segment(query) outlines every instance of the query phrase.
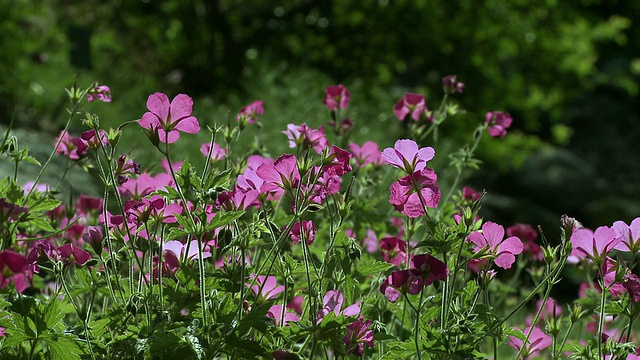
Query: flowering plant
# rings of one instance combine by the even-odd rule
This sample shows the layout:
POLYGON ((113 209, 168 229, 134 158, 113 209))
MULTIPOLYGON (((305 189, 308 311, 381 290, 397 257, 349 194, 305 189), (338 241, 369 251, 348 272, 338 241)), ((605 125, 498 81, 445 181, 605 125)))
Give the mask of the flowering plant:
MULTIPOLYGON (((481 116, 469 143, 448 155, 437 143, 439 125, 460 111, 449 99, 465 87, 454 75, 443 79, 444 96, 438 110, 428 110, 424 96, 409 92, 391 109, 401 122, 412 118, 406 138, 387 145, 370 142, 339 147, 358 123, 345 117, 352 94, 342 85, 327 87, 323 101, 328 109, 327 126, 335 131, 327 135, 323 125, 289 124, 282 137, 294 151, 273 158, 262 154, 240 154, 234 145, 265 111, 261 100, 242 108, 235 123, 209 128, 210 141, 197 146, 193 154, 204 157, 204 167, 198 168, 187 158, 176 159, 174 143, 200 133, 202 118, 193 115, 194 101, 181 93, 172 99, 160 92, 150 95, 136 122, 149 140, 149 147, 163 154, 161 166, 137 163, 135 154, 121 152, 118 147, 125 124, 115 129, 102 129, 97 116, 81 108, 94 100, 111 101, 109 87, 93 85, 86 89, 70 88, 70 117, 51 154, 30 187, 20 188, 17 175, 0 178, 0 354, 15 359, 189 358, 198 359, 237 358, 249 359, 346 358, 406 359, 498 358, 504 354, 517 358, 638 358, 635 321, 640 313, 640 278, 633 273, 639 245, 638 218, 628 225, 622 221, 590 231, 569 217, 563 217, 561 239, 537 243, 538 232, 526 223, 507 227, 479 217, 484 194, 460 185, 469 169, 479 168, 474 154, 483 136, 505 137, 513 119, 502 111, 481 116), (58 199, 59 189, 38 182, 54 156, 66 156, 72 164, 93 166, 104 188, 101 197, 82 195, 68 203, 58 199), (578 300, 561 304, 549 296, 568 266, 584 270, 585 284, 578 300), (80 116, 88 129, 80 136, 71 136, 68 128, 80 116)), ((0 147, 0 155, 19 165, 23 162, 40 163, 13 144, 18 142, 7 131, 0 147)))

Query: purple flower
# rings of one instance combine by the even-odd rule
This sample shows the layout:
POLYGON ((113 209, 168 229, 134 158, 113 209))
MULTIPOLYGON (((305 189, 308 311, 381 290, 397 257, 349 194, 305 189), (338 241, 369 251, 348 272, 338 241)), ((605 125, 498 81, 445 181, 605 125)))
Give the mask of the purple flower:
POLYGON ((402 294, 419 294, 423 286, 423 280, 415 269, 406 269, 402 270, 393 271, 381 285, 380 290, 390 302, 396 302, 402 294))
POLYGON ((274 319, 276 326, 289 326, 288 322, 296 322, 300 320, 299 316, 294 312, 286 310, 285 309, 283 318, 283 304, 275 304, 269 308, 268 312, 266 316, 270 318, 274 319))
POLYGON ((407 243, 403 240, 396 237, 385 237, 380 240, 381 246, 381 250, 382 258, 386 261, 394 265, 398 266, 405 262, 407 258, 407 243))
POLYGON ((426 168, 426 163, 435 157, 435 150, 430 147, 419 148, 415 141, 407 139, 396 140, 393 148, 387 148, 382 151, 382 158, 386 163, 405 171, 408 175, 426 168))
MULTIPOLYGON (((166 242, 162 245, 163 253, 165 253, 165 257, 168 255, 175 257, 178 261, 182 263, 186 262, 191 261, 198 258, 198 240, 192 240, 188 246, 179 241, 174 240, 166 242), (187 246, 189 251, 187 252, 187 246)), ((206 244, 202 244, 203 247, 202 252, 202 259, 210 258, 212 255, 206 244)))
POLYGON ((411 261, 411 265, 416 271, 416 275, 420 276, 423 280, 423 286, 427 286, 431 284, 436 280, 444 281, 449 276, 449 270, 446 264, 440 260, 428 254, 420 254, 412 257, 411 261))
POLYGON ((226 155, 227 151, 226 149, 220 147, 217 143, 213 143, 213 150, 211 147, 211 143, 209 142, 207 143, 203 143, 200 148, 200 152, 206 157, 209 156, 209 159, 213 161, 218 161, 224 159, 226 155))
POLYGON ((23 293, 30 285, 30 273, 27 260, 24 256, 16 253, 10 250, 4 250, 0 252, 0 289, 4 288, 9 285, 10 282, 13 282, 18 293, 23 293))
POLYGON ((339 109, 344 109, 348 107, 349 102, 351 94, 343 85, 338 85, 336 86, 328 86, 325 90, 325 96, 323 102, 331 111, 336 111, 339 109))
POLYGON ((323 166, 322 170, 325 172, 329 169, 333 170, 336 176, 342 176, 353 169, 350 164, 350 160, 352 156, 352 154, 343 149, 334 145, 330 149, 327 155, 323 161, 323 166))
POLYGON ((517 237, 513 236, 504 239, 504 229, 501 225, 491 222, 487 222, 482 225, 482 232, 474 231, 466 238, 476 245, 473 251, 478 252, 483 249, 487 250, 489 254, 493 255, 495 264, 504 269, 510 268, 515 261, 515 255, 520 254, 524 247, 521 241, 517 237))
POLYGON ((191 115, 193 104, 193 100, 188 96, 184 94, 178 94, 170 103, 168 97, 164 93, 156 92, 148 97, 146 105, 150 112, 146 112, 138 122, 140 126, 151 131, 157 131, 160 142, 173 143, 180 137, 180 132, 195 134, 199 132, 200 127, 197 119, 191 115))
POLYGON ((617 232, 619 236, 622 240, 615 248, 615 250, 636 252, 640 251, 640 217, 636 218, 628 225, 622 221, 618 221, 614 222, 613 227, 617 232))
POLYGON ((67 131, 61 131, 56 139, 56 142, 60 141, 60 144, 56 150, 56 154, 61 154, 67 157, 72 160, 78 160, 86 155, 89 148, 86 143, 82 138, 78 137, 71 137, 67 131))
POLYGON ((74 265, 76 264, 82 266, 91 259, 91 254, 81 248, 77 247, 70 243, 58 247, 57 251, 63 262, 67 265, 74 265))
POLYGON ((406 93, 394 106, 393 111, 395 115, 400 121, 404 121, 408 114, 415 121, 419 121, 422 114, 429 118, 429 111, 426 105, 425 99, 423 95, 412 93, 406 93))
POLYGON ((513 120, 511 116, 507 113, 498 111, 494 112, 490 112, 486 113, 485 118, 485 125, 487 125, 489 134, 492 137, 499 137, 503 138, 506 134, 506 129, 510 127, 513 120))
POLYGON ((0 221, 13 222, 17 221, 20 217, 20 216, 28 211, 28 206, 20 206, 7 202, 5 198, 0 198, 0 221))
POLYGON ((324 128, 321 126, 317 129, 310 128, 304 123, 300 125, 288 124, 287 130, 282 132, 288 137, 290 149, 300 146, 304 148, 311 147, 319 154, 328 146, 327 140, 325 136, 324 128))

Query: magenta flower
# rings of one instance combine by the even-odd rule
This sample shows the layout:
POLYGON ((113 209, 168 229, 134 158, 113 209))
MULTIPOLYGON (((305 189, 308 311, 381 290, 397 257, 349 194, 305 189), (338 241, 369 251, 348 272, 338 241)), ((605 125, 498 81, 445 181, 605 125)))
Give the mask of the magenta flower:
POLYGON ((430 147, 418 148, 418 145, 415 141, 407 139, 396 140, 393 148, 387 148, 382 151, 382 158, 386 163, 405 171, 408 175, 426 168, 426 163, 435 157, 435 150, 430 147))
POLYGON ((333 170, 336 176, 342 176, 353 169, 350 164, 350 160, 352 156, 352 154, 343 149, 334 145, 330 149, 326 156, 323 160, 323 166, 322 170, 326 172, 329 168, 333 170))
POLYGON ((538 261, 542 261, 544 260, 542 251, 540 247, 536 242, 537 237, 538 235, 535 229, 529 224, 518 223, 506 229, 507 236, 516 236, 523 242, 524 248, 523 252, 531 255, 532 259, 538 261))
POLYGON ((448 94, 452 94, 458 92, 458 93, 462 93, 464 89, 464 83, 461 82, 457 80, 457 76, 455 75, 448 75, 442 78, 442 80, 444 92, 448 94))
POLYGON ((209 159, 213 161, 218 161, 224 159, 226 155, 227 151, 226 149, 220 147, 217 143, 213 143, 213 150, 211 147, 211 143, 209 142, 207 143, 203 143, 200 148, 200 152, 206 157, 209 156, 209 159))
POLYGON ((307 245, 311 245, 315 238, 316 231, 317 231, 313 221, 302 220, 302 221, 296 222, 291 229, 290 234, 293 244, 297 244, 300 240, 306 239, 307 245))
POLYGON ((274 323, 278 326, 289 326, 288 322, 296 322, 300 320, 299 316, 294 312, 289 311, 284 309, 284 318, 283 315, 283 304, 275 304, 269 308, 268 312, 266 316, 272 319, 274 319, 274 323))
POLYGON ((121 195, 138 200, 156 190, 162 189, 166 186, 172 185, 173 181, 170 175, 163 173, 159 174, 154 177, 147 173, 143 173, 135 179, 130 179, 124 183, 118 188, 121 195))
POLYGON ((378 239, 377 235, 375 231, 371 229, 368 229, 365 236, 363 240, 362 246, 364 247, 367 252, 372 254, 377 252, 379 247, 378 243, 378 239))
MULTIPOLYGON (((198 258, 198 240, 192 240, 188 245, 176 240, 172 240, 167 242, 162 245, 163 253, 165 253, 165 257, 172 256, 176 259, 181 263, 188 262, 198 258), (188 246, 188 252, 186 251, 188 246)), ((208 248, 206 244, 202 244, 202 259, 210 258, 212 255, 208 248)))
POLYGON ((571 235, 570 240, 573 246, 571 254, 584 259, 588 259, 594 262, 597 266, 601 266, 604 262, 606 255, 616 247, 622 240, 615 229, 609 227, 603 226, 596 229, 595 233, 588 229, 578 229, 571 235))
POLYGON ((362 321, 362 316, 358 320, 347 326, 347 333, 343 339, 344 342, 349 352, 357 356, 364 356, 364 349, 365 345, 369 347, 374 347, 374 336, 373 332, 370 328, 372 324, 371 320, 362 321))
POLYGON ((22 214, 26 214, 28 210, 28 206, 19 206, 6 201, 6 198, 0 198, 0 221, 5 222, 14 222, 18 220, 22 214))
POLYGON ((633 220, 629 225, 622 221, 618 221, 614 222, 613 227, 617 232, 619 236, 622 240, 615 248, 616 250, 625 251, 636 252, 640 251, 640 217, 633 220))
POLYGON ((56 150, 56 154, 60 154, 66 156, 72 160, 78 160, 86 155, 89 148, 86 143, 82 138, 78 137, 71 137, 67 131, 61 131, 56 139, 56 143, 60 140, 60 144, 56 150))
POLYGON ((356 303, 347 307, 343 311, 342 307, 344 300, 344 296, 337 290, 329 290, 325 295, 323 301, 324 306, 322 310, 318 314, 318 322, 319 324, 322 320, 328 313, 333 312, 337 316, 343 315, 348 317, 351 316, 357 316, 360 312, 360 308, 359 303, 356 303))
POLYGON ((84 233, 83 232, 82 238, 84 242, 89 244, 95 252, 99 255, 103 252, 103 237, 102 228, 99 226, 87 226, 84 233))
POLYGON ((402 264, 406 261, 407 257, 407 243, 404 241, 396 237, 385 237, 380 240, 382 258, 386 261, 394 265, 398 266, 402 264))
POLYGON ((107 137, 107 133, 103 130, 96 131, 92 129, 93 130, 88 130, 82 133, 80 137, 89 148, 93 150, 97 150, 102 146, 108 146, 109 142, 107 137))
POLYGON ((153 132, 157 131, 160 142, 173 143, 180 137, 180 132, 195 134, 199 132, 200 127, 197 119, 191 115, 193 104, 193 100, 188 96, 184 94, 178 94, 170 103, 168 97, 164 93, 156 92, 148 97, 146 105, 150 112, 146 112, 138 122, 140 126, 153 132))
MULTIPOLYGON (((529 338, 526 346, 522 340, 514 336, 509 336, 509 345, 519 351, 520 349, 524 347, 524 349, 521 354, 521 359, 527 359, 532 356, 536 356, 540 351, 549 347, 552 343, 552 338, 548 335, 544 333, 541 329, 537 327, 531 328, 532 327, 527 327, 524 332, 525 336, 530 332, 529 338)), ((515 329, 519 330, 517 327, 515 329)))
POLYGON ((408 114, 415 121, 419 121, 422 114, 429 118, 429 111, 426 104, 424 96, 419 94, 411 93, 406 93, 394 106, 393 111, 398 120, 403 121, 407 118, 408 114))
POLYGON ((260 189, 262 193, 276 190, 280 188, 287 190, 297 187, 300 180, 300 174, 297 166, 297 162, 295 156, 290 154, 283 154, 272 164, 268 163, 264 163, 258 167, 256 173, 264 182, 260 189))
POLYGON ((481 194, 471 188, 467 187, 463 187, 462 192, 463 199, 470 202, 474 202, 478 201, 481 197, 481 194))
POLYGON ((423 286, 427 286, 431 284, 436 280, 444 281, 449 276, 449 270, 446 264, 440 260, 428 254, 420 254, 412 257, 411 262, 412 268, 416 270, 416 275, 420 276, 423 280, 423 286))
POLYGON ((96 85, 87 93, 87 98, 88 102, 92 102, 96 99, 103 102, 111 102, 112 100, 109 86, 103 85, 96 85))
POLYGON ((300 125, 288 124, 287 130, 282 132, 288 137, 290 149, 300 146, 304 148, 312 147, 317 154, 321 154, 324 149, 328 146, 327 140, 325 136, 324 128, 321 126, 317 129, 310 128, 304 123, 300 125))
POLYGON ((328 86, 325 90, 325 96, 323 102, 331 111, 336 111, 339 109, 344 109, 348 107, 349 102, 351 94, 342 84, 335 86, 328 86))
POLYGON ((258 115, 263 115, 264 111, 263 104, 263 100, 258 100, 253 102, 250 104, 241 108, 240 112, 237 116, 237 122, 242 122, 243 117, 247 124, 254 124, 257 119, 258 115))
POLYGON ((252 280, 255 279, 256 284, 252 285, 248 282, 246 286, 251 288, 251 289, 257 297, 259 301, 263 301, 275 298, 279 294, 285 290, 283 285, 278 286, 276 276, 266 276, 262 275, 256 276, 255 274, 250 277, 252 280))
POLYGON ((631 301, 635 303, 640 302, 640 279, 637 275, 632 273, 627 273, 624 277, 622 284, 625 288, 629 294, 631 301))
POLYGON ((360 168, 364 167, 369 164, 373 164, 375 166, 380 166, 383 162, 381 151, 379 149, 378 144, 372 141, 367 141, 361 147, 355 143, 350 143, 349 148, 355 159, 355 165, 360 168))
POLYGON ((77 247, 70 243, 58 247, 57 250, 64 264, 70 266, 76 264, 82 266, 91 259, 91 254, 81 248, 77 247))
POLYGON ((425 214, 425 207, 433 208, 437 207, 441 196, 440 190, 436 182, 437 176, 431 168, 426 168, 401 178, 396 182, 392 183, 390 187, 390 202, 396 210, 411 218, 415 218, 425 214))
POLYGON ((521 241, 517 237, 513 236, 504 239, 504 229, 501 225, 491 222, 487 222, 482 225, 482 232, 474 231, 466 238, 476 245, 473 251, 478 252, 483 249, 493 256, 496 265, 505 269, 510 268, 515 261, 515 256, 521 253, 524 247, 521 241))
POLYGON ((513 120, 511 116, 507 113, 498 111, 494 112, 490 112, 486 113, 485 119, 485 125, 487 125, 489 134, 492 137, 499 137, 503 138, 506 134, 506 129, 510 127, 513 120))
POLYGON ((380 290, 390 302, 396 302, 402 294, 419 294, 423 287, 423 279, 419 276, 417 271, 413 269, 406 269, 402 270, 393 271, 381 285, 380 290))
POLYGON ((215 202, 216 207, 231 211, 240 211, 248 209, 251 206, 255 206, 261 204, 258 200, 260 193, 258 190, 244 190, 237 186, 233 190, 220 193, 215 202))
POLYGON ((10 250, 4 250, 0 252, 0 289, 4 288, 9 285, 10 282, 13 282, 18 293, 23 293, 30 285, 30 273, 27 259, 22 255, 16 253, 10 250))

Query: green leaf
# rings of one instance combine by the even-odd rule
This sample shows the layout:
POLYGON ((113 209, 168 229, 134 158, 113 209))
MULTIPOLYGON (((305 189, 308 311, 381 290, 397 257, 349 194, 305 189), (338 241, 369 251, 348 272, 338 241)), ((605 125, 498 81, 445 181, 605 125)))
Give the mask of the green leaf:
POLYGON ((50 211, 54 209, 59 206, 61 202, 55 199, 47 198, 40 198, 32 204, 29 202, 27 203, 30 212, 41 212, 50 211))
POLYGON ((42 340, 44 340, 48 346, 50 355, 50 359, 55 360, 76 360, 81 358, 80 355, 84 353, 82 349, 78 343, 80 341, 76 337, 68 336, 52 336, 50 337, 43 337, 42 340))
POLYGON ((38 214, 34 214, 30 213, 27 220, 20 223, 20 227, 31 230, 36 232, 39 231, 51 232, 55 232, 55 229, 51 225, 46 218, 42 217, 38 214), (39 216, 37 217, 31 217, 33 216, 39 216))
POLYGON ((369 259, 357 262, 356 267, 356 271, 360 274, 365 276, 370 275, 374 275, 386 272, 389 269, 393 267, 393 265, 386 262, 369 259))
POLYGON ((244 211, 238 211, 236 212, 219 212, 205 228, 207 231, 212 230, 224 226, 241 217, 244 213, 244 211))

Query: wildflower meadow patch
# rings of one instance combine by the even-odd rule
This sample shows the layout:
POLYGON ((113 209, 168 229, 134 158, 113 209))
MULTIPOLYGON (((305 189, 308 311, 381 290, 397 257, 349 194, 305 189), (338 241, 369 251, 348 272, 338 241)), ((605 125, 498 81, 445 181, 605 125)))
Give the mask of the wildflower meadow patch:
POLYGON ((640 219, 603 225, 592 231, 568 215, 558 219, 560 239, 548 239, 532 224, 499 224, 479 216, 485 193, 464 186, 464 174, 482 170, 475 153, 483 137, 507 138, 514 119, 502 110, 477 115, 477 126, 461 149, 441 148, 437 139, 448 135, 438 128, 462 111, 453 97, 463 97, 464 84, 452 75, 444 78, 442 104, 430 109, 426 96, 408 92, 388 111, 407 127, 407 138, 392 139, 393 147, 382 148, 375 142, 354 143, 348 140, 361 119, 347 118, 351 93, 342 85, 325 87, 326 123, 317 127, 293 122, 281 131, 281 138, 263 140, 289 143, 290 153, 270 155, 257 146, 247 153, 237 141, 259 122, 269 105, 257 99, 211 128, 192 113, 197 104, 186 94, 151 93, 134 118, 114 129, 102 129, 98 115, 89 111, 92 102, 112 102, 110 87, 99 84, 69 89, 69 120, 54 142, 50 157, 42 165, 17 143, 9 128, 0 142, 0 160, 15 164, 15 173, 0 177, 0 353, 2 359, 376 359, 640 359, 636 320, 640 312, 640 279, 635 273, 640 245, 640 219), (57 184, 39 183, 54 156, 67 158, 70 165, 87 169, 101 185, 102 195, 73 194, 63 198, 57 184), (164 158, 159 164, 142 164, 118 147, 123 132, 140 132, 139 151, 158 151, 164 158), (550 296, 566 270, 580 274, 582 283, 571 299, 558 302, 550 296), (193 154, 204 157, 202 168, 172 152, 175 142, 191 142, 204 131, 211 141, 193 144, 193 154), (40 166, 39 175, 28 184, 18 178, 18 166, 40 166), (82 123, 87 129, 79 134, 69 133, 71 123, 82 123))

